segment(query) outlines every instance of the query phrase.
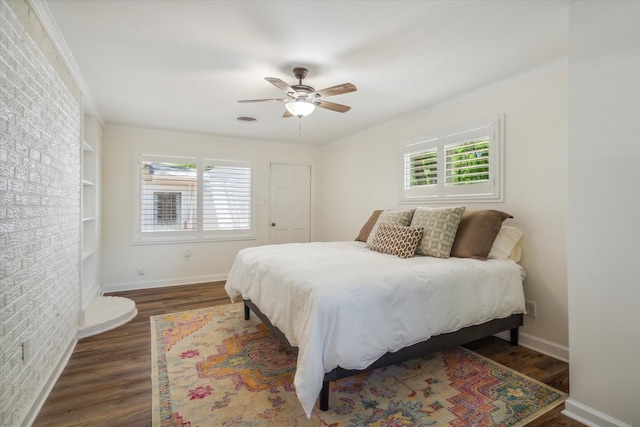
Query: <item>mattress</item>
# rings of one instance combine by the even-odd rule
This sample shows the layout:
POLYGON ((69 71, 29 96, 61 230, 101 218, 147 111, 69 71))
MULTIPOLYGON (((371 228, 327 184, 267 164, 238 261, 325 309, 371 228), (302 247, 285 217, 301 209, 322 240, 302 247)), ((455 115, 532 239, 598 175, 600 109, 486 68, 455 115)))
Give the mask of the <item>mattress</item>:
POLYGON ((421 256, 405 259, 368 250, 363 242, 321 242, 268 245, 244 249, 239 252, 230 272, 225 288, 233 302, 250 298, 299 351, 294 384, 298 398, 309 418, 322 386, 324 374, 339 366, 346 369, 363 369, 383 355, 443 333, 525 312, 525 300, 523 290, 524 269, 512 260, 480 260, 457 258, 443 259, 421 256))

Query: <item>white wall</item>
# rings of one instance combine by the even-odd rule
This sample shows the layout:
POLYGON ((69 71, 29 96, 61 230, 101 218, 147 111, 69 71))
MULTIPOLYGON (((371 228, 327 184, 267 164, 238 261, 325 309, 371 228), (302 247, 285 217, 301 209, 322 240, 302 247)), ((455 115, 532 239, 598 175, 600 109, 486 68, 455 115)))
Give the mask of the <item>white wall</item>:
POLYGON ((346 138, 326 146, 323 151, 326 171, 321 187, 323 202, 319 222, 323 240, 352 240, 373 210, 398 208, 400 142, 504 114, 505 118, 505 203, 466 204, 468 209, 492 208, 508 212, 516 218, 507 221, 520 228, 525 234, 522 262, 529 275, 525 283, 526 298, 537 302, 537 318, 526 316, 522 336, 522 343, 564 359, 568 358, 566 251, 567 143, 567 61, 561 61, 543 68, 478 91, 435 108, 424 110, 346 138))
POLYGON ((36 414, 74 347, 79 313, 80 171, 80 94, 52 44, 27 2, 1 0, 0 6, 0 128, 0 426, 17 426, 25 423, 36 414), (23 360, 23 342, 28 349, 23 360))
POLYGON ((568 258, 570 315, 570 374, 571 396, 566 405, 566 414, 592 425, 621 425, 640 426, 640 193, 640 21, 640 3, 621 1, 594 2, 579 1, 571 4, 570 11, 569 97, 570 101, 569 136, 568 258))
MULTIPOLYGON (((282 163, 312 165, 312 219, 315 217, 313 207, 316 203, 319 148, 300 145, 243 140, 221 137, 125 127, 106 127, 103 148, 103 182, 105 191, 103 197, 103 265, 103 291, 108 292, 118 290, 202 282, 225 279, 239 250, 246 247, 267 244, 270 238, 269 173, 271 163, 282 163), (156 150, 181 155, 189 153, 252 160, 256 161, 257 173, 255 177, 256 189, 257 236, 256 240, 140 245, 131 245, 133 206, 133 153, 137 149, 156 150), (183 253, 188 249, 192 254, 187 261, 183 253), (139 267, 145 270, 144 276, 137 275, 139 267)), ((312 222, 312 239, 316 236, 312 222)))

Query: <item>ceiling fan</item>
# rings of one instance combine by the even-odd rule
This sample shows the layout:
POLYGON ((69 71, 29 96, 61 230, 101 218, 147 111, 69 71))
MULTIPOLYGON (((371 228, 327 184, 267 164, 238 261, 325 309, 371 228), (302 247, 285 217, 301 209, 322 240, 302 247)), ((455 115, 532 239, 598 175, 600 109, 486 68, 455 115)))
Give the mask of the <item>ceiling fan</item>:
POLYGON ((321 98, 352 92, 357 90, 353 84, 349 83, 345 83, 316 91, 313 87, 307 85, 303 85, 302 81, 306 76, 308 72, 307 68, 298 67, 293 69, 293 74, 298 81, 298 84, 290 86, 279 78, 271 77, 265 77, 265 80, 287 93, 287 98, 240 100, 238 102, 244 103, 274 101, 279 102, 286 102, 285 106, 286 110, 283 117, 292 117, 296 116, 301 118, 312 113, 316 106, 334 111, 343 113, 349 111, 351 107, 340 104, 325 101, 321 98))

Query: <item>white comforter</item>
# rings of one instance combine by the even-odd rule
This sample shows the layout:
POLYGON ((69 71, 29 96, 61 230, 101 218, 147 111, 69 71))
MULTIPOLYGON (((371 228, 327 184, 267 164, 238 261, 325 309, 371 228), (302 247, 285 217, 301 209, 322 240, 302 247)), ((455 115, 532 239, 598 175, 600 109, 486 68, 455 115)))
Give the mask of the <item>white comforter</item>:
POLYGON ((309 418, 322 386, 324 373, 339 366, 346 369, 363 369, 387 352, 393 352, 436 335, 525 311, 525 301, 522 286, 524 271, 518 264, 510 260, 441 259, 421 256, 406 259, 367 250, 362 242, 316 242, 312 243, 270 245, 244 249, 239 252, 230 272, 225 288, 232 300, 249 299, 285 334, 291 344, 299 348, 294 384, 298 398, 309 418))

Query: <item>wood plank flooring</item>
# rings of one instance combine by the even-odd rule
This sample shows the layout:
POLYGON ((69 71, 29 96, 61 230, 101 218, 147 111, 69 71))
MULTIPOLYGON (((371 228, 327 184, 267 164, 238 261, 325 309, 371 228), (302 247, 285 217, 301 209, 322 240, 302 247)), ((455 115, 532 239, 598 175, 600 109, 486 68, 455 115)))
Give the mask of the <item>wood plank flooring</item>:
MULTIPOLYGON (((111 331, 79 341, 69 362, 37 417, 33 426, 95 427, 104 426, 151 427, 151 401, 150 316, 230 303, 222 282, 217 282, 108 294, 130 298, 136 302, 138 314, 131 322, 111 331)), ((519 346, 515 347, 500 339, 491 337, 468 344, 468 348, 502 364, 565 392, 569 391, 569 369, 566 363, 519 346)), ((555 426, 577 427, 583 425, 561 414, 564 404, 527 425, 530 427, 555 426)))

